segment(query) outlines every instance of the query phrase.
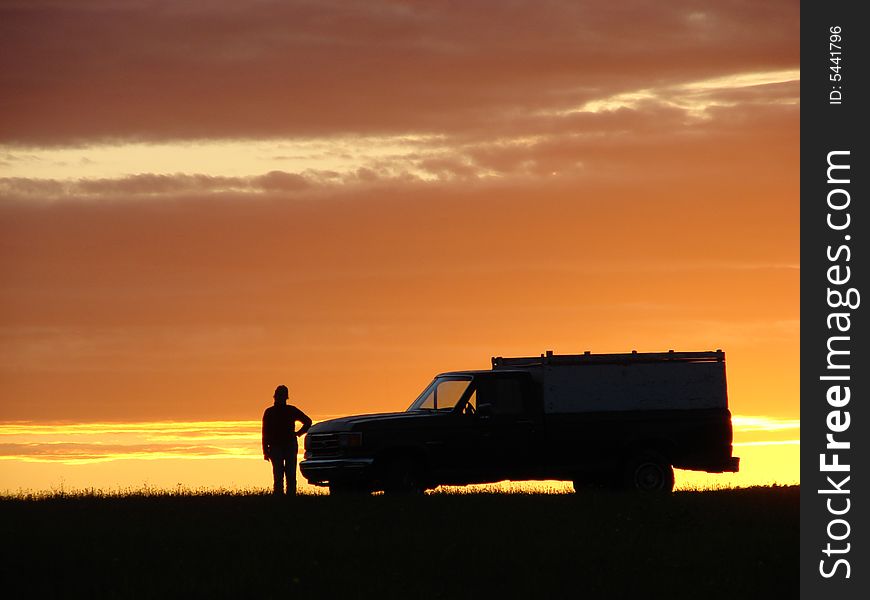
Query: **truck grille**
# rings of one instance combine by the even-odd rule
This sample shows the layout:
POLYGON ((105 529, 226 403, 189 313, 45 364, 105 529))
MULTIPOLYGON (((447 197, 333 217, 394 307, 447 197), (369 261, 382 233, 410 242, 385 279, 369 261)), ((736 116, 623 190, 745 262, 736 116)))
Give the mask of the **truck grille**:
POLYGON ((307 438, 306 450, 308 455, 312 458, 323 458, 340 456, 338 437, 337 434, 331 433, 325 434, 310 434, 307 438))

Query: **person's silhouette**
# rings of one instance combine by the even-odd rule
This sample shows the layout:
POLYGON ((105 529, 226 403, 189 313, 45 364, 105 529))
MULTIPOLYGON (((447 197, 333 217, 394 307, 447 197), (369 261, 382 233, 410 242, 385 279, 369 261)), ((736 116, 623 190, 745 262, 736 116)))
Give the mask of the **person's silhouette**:
POLYGON ((279 385, 274 392, 274 405, 266 409, 263 416, 262 431, 262 440, 264 459, 272 462, 274 495, 283 495, 285 476, 287 495, 293 495, 296 491, 296 474, 297 438, 305 434, 312 425, 312 420, 294 405, 286 405, 289 395, 287 386, 279 385), (302 423, 302 427, 297 431, 296 422, 302 423))

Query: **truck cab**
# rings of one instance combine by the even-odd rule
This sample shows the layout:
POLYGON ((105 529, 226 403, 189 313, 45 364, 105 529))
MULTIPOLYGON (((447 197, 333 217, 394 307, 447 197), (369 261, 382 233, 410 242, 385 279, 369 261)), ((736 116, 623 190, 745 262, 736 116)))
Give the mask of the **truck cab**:
POLYGON ((328 485, 331 491, 416 491, 442 484, 460 484, 493 482, 519 475, 531 466, 535 445, 535 435, 543 419, 541 400, 528 372, 458 371, 438 374, 404 412, 375 414, 341 418, 319 423, 310 430, 305 441, 305 459, 300 465, 303 475, 313 484, 328 485))

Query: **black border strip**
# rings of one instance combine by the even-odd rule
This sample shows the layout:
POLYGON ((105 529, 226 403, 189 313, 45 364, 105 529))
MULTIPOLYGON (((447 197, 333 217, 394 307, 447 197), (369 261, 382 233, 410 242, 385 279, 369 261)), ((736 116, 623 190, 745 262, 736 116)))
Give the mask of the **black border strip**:
POLYGON ((870 235, 867 134, 863 121, 870 105, 865 78, 870 70, 866 52, 870 28, 858 15, 862 2, 826 2, 818 1, 802 3, 801 28, 801 511, 801 598, 864 599, 870 586, 870 533, 868 529, 868 461, 870 457, 870 411, 867 407, 870 376, 868 318, 870 294, 867 284, 867 239, 870 235), (828 433, 836 443, 828 448, 828 433))

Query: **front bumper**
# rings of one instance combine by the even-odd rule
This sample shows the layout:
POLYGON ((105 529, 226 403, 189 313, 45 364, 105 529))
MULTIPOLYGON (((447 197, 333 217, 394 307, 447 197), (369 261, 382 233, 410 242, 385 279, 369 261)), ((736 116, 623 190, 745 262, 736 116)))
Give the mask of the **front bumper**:
POLYGON ((313 485, 325 485, 329 482, 357 482, 367 479, 370 475, 374 460, 369 458, 336 458, 334 459, 308 459, 301 461, 299 465, 302 475, 313 485))

